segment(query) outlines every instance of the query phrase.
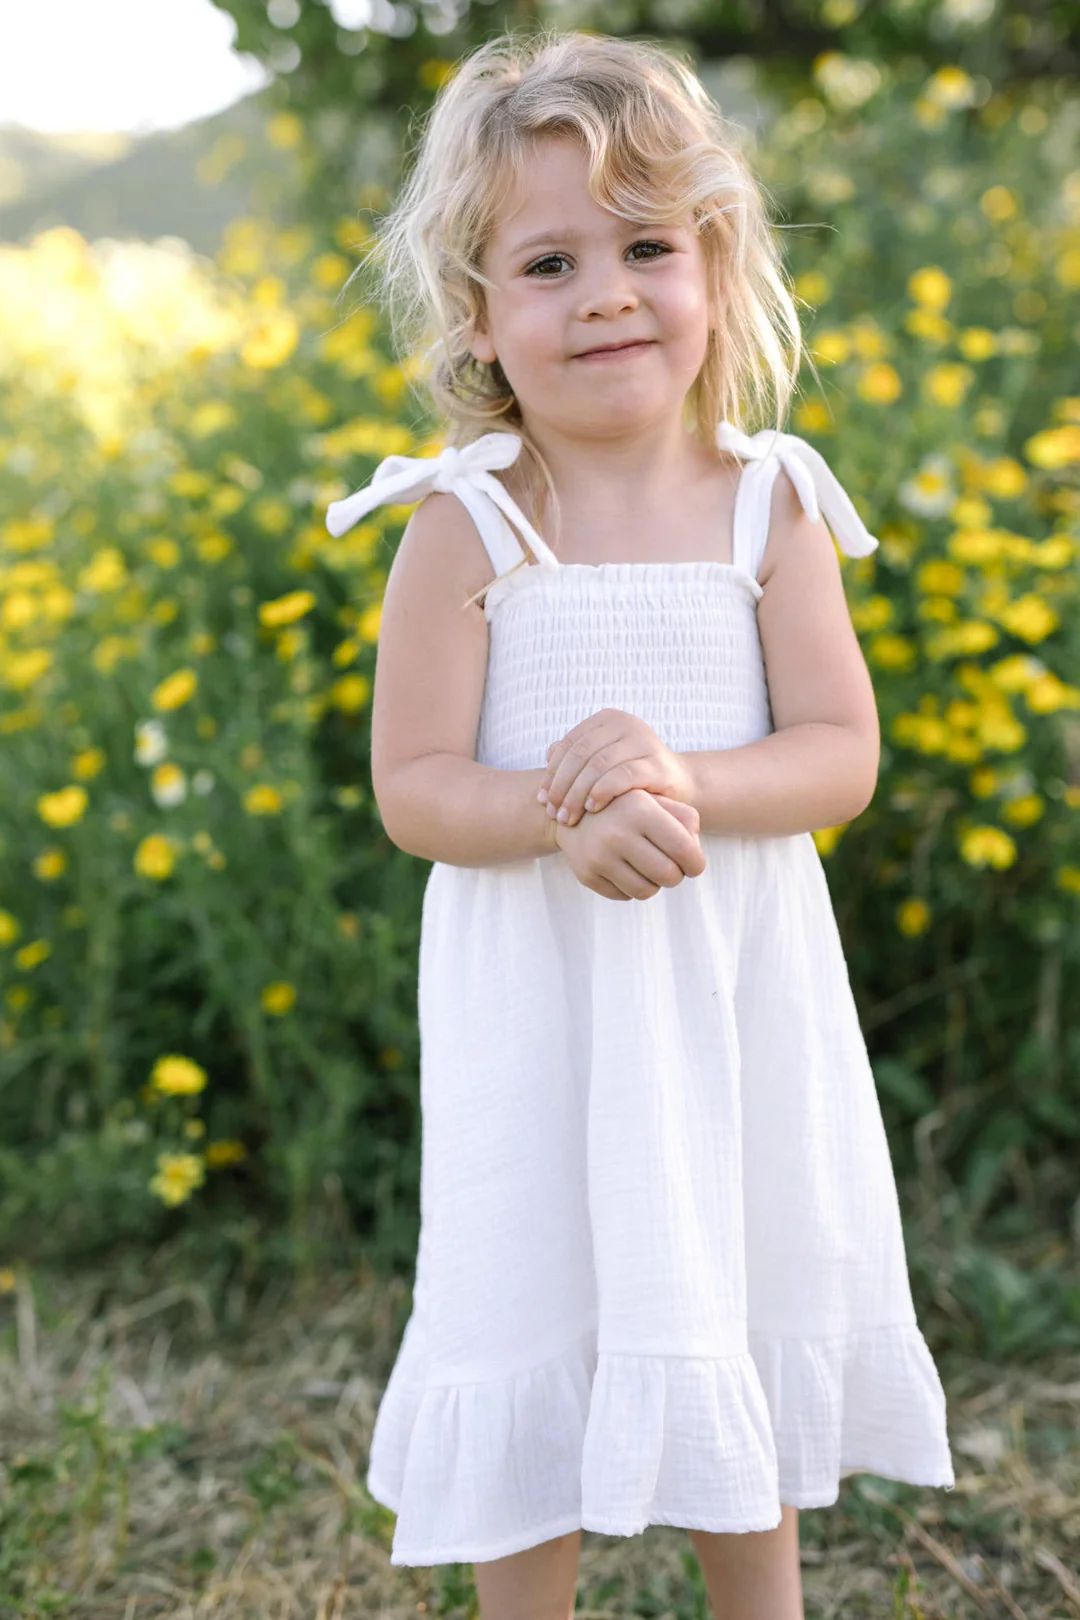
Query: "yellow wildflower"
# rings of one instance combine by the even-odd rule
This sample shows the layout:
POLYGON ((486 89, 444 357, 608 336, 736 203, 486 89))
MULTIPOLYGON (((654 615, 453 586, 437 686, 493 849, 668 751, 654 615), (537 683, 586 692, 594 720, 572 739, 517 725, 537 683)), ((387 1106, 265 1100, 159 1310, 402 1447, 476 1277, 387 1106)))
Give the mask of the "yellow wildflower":
POLYGON ((83 750, 76 755, 72 763, 72 774, 82 779, 91 779, 100 773, 106 764, 106 757, 102 748, 94 747, 83 750))
POLYGON ((186 1201, 193 1189, 201 1185, 205 1178, 205 1169, 202 1161, 197 1155, 164 1153, 158 1156, 158 1171, 150 1183, 150 1188, 166 1205, 175 1206, 186 1201))
POLYGON ((984 327, 970 327, 964 329, 958 334, 957 345, 964 358, 970 361, 980 361, 990 358, 998 352, 998 341, 992 330, 984 327))
POLYGON ((1016 217, 1019 211, 1015 195, 1008 187, 999 184, 989 187, 980 197, 980 206, 985 216, 993 223, 1002 223, 1016 217))
POLYGON ((262 312, 242 346, 241 357, 245 365, 255 370, 268 370, 281 366, 293 353, 299 340, 299 326, 294 315, 286 309, 269 309, 262 312))
POLYGON ((36 875, 44 881, 52 881, 61 876, 68 866, 68 860, 64 851, 58 847, 50 846, 39 853, 34 862, 34 870, 36 875))
POLYGON ((1058 428, 1047 429, 1035 434, 1027 440, 1024 446, 1025 454, 1033 465, 1050 470, 1056 470, 1080 462, 1080 426, 1067 425, 1058 428))
POLYGON ((991 461, 982 471, 981 480, 982 488, 988 493, 999 498, 1010 499, 1022 494, 1028 483, 1027 475, 1021 463, 1012 457, 1004 456, 991 461))
POLYGON ((1010 800, 1002 808, 1003 817, 1016 827, 1025 827, 1031 825, 1043 817, 1046 803, 1039 794, 1029 793, 1010 800))
POLYGON ((911 641, 903 636, 886 632, 874 635, 868 645, 868 653, 872 662, 878 667, 885 671, 903 672, 914 668, 918 661, 917 649, 911 641))
POLYGON ((194 670, 187 668, 181 668, 162 681, 151 693, 151 701, 156 709, 168 711, 175 710, 190 700, 197 688, 197 676, 194 670))
POLYGON ((915 271, 908 278, 907 287, 908 293, 915 302, 929 309, 940 312, 947 306, 951 297, 953 284, 951 279, 939 266, 926 266, 915 271))
POLYGON ((42 820, 47 824, 54 827, 64 827, 72 825, 80 820, 85 812, 88 802, 88 796, 85 789, 78 785, 70 785, 53 793, 39 796, 37 800, 37 809, 42 820))
POLYGON ((902 393, 902 386, 899 375, 893 366, 887 362, 881 361, 867 366, 860 376, 857 386, 860 397, 873 404, 889 404, 894 402, 902 393))
POLYGON ((947 560, 934 558, 921 565, 916 574, 916 585, 922 593, 955 596, 962 592, 965 581, 964 571, 957 565, 947 560))
POLYGON ((897 909, 897 925, 901 933, 908 937, 914 937, 925 933, 929 925, 931 915, 929 905, 921 898, 911 897, 900 904, 897 909))
POLYGON ((331 683, 328 694, 328 700, 331 705, 347 713, 356 713, 364 707, 368 697, 370 684, 367 676, 361 673, 350 673, 331 683))
POLYGON ((242 1161, 247 1158, 247 1149, 243 1143, 234 1139, 221 1139, 207 1144, 205 1151, 205 1162, 209 1168, 219 1168, 242 1161))
POLYGON ((173 841, 163 834, 151 834, 142 839, 136 849, 134 857, 134 868, 140 876, 161 880, 167 879, 175 869, 177 851, 173 841))
POLYGON ((150 1083, 158 1092, 169 1095, 192 1095, 200 1093, 206 1086, 208 1078, 206 1071, 193 1060, 178 1054, 165 1054, 157 1060, 151 1072, 150 1083))
POLYGON ((1003 626, 1016 636, 1030 643, 1039 643, 1058 628, 1061 622, 1059 615, 1041 598, 1033 593, 1028 593, 1009 604, 1000 616, 1003 626))
POLYGON ((276 981, 265 986, 261 995, 261 1004, 264 1011, 274 1016, 280 1016, 292 1010, 297 998, 296 989, 290 982, 276 981))
POLYGON ((845 827, 841 824, 830 828, 821 828, 812 830, 812 837, 819 855, 826 857, 831 853, 839 843, 845 827))
POLYGON ((1054 672, 1048 670, 1032 679, 1025 694, 1029 708, 1036 713, 1052 713, 1064 709, 1080 709, 1080 688, 1063 682, 1054 672))
POLYGON ((78 575, 77 582, 80 589, 100 593, 117 591, 127 580, 127 568, 122 554, 116 547, 105 547, 96 553, 78 575))
POLYGON ((928 100, 936 106, 946 109, 962 108, 973 105, 977 94, 975 82, 965 69, 956 64, 945 64, 931 75, 927 83, 925 94, 928 100))
POLYGON ((970 865, 977 867, 991 866, 1000 869, 1007 868, 1015 862, 1018 848, 1010 835, 1002 829, 987 825, 981 825, 966 829, 960 840, 960 852, 963 859, 970 865))
POLYGON ((283 806, 283 798, 277 789, 266 783, 254 784, 244 797, 244 807, 251 815, 266 815, 279 813, 283 806))
POLYGON ((312 591, 305 589, 292 592, 282 597, 259 604, 259 620, 263 625, 277 627, 293 624, 312 610, 316 603, 316 597, 312 591))
POLYGON ((164 570, 169 570, 178 566, 182 558, 182 553, 176 541, 167 536, 159 536, 147 542, 145 548, 146 554, 155 565, 164 570))
POLYGON ((936 403, 952 407, 962 404, 975 379, 975 374, 970 366, 962 363, 943 363, 931 368, 924 376, 922 386, 927 397, 936 403))
POLYGON ((187 794, 187 777, 182 767, 172 761, 164 761, 155 767, 150 778, 152 798, 159 807, 166 808, 174 807, 185 799, 187 794))

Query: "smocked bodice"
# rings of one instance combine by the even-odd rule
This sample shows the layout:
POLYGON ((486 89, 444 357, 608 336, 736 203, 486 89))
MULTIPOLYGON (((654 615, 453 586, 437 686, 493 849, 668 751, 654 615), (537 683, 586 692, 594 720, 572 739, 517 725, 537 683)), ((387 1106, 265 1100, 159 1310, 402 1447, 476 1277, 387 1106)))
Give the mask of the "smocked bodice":
POLYGON ((515 433, 489 432, 463 448, 447 447, 435 458, 389 456, 380 464, 370 484, 327 508, 327 529, 338 536, 380 502, 403 503, 437 490, 458 494, 476 524, 496 573, 483 598, 489 637, 488 666, 474 752, 477 762, 511 770, 544 767, 548 747, 582 719, 608 705, 642 717, 674 751, 721 749, 757 740, 773 729, 756 610, 764 590, 757 577, 768 536, 772 483, 781 465, 787 471, 804 508, 814 520, 823 512, 844 552, 865 556, 878 546, 819 452, 795 435, 763 430, 751 437, 724 421, 716 432, 717 447, 744 458, 733 510, 733 563, 710 560, 562 564, 493 473, 515 461, 523 442, 515 433), (517 535, 524 535, 535 561, 529 561, 517 535))
POLYGON ((548 746, 586 716, 610 705, 639 715, 676 751, 724 748, 755 740, 772 730, 762 650, 756 624, 756 605, 763 588, 743 569, 716 561, 561 566, 555 571, 528 566, 495 582, 486 595, 484 609, 489 628, 488 666, 476 744, 476 761, 510 770, 543 767, 548 746))

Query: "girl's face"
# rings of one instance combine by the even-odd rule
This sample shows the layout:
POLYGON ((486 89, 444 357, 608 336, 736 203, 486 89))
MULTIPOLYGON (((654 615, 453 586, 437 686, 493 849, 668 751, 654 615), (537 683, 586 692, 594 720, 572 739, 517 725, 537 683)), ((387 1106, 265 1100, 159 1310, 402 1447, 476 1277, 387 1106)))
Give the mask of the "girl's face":
POLYGON ((550 422, 559 432, 619 434, 665 417, 681 418, 682 404, 705 359, 712 314, 702 246, 692 222, 673 226, 624 220, 594 201, 587 190, 587 156, 576 140, 547 135, 534 141, 514 191, 495 223, 480 266, 496 287, 486 294, 487 314, 475 325, 470 350, 483 363, 498 359, 527 420, 550 422), (594 346, 632 343, 642 346, 605 358, 583 358, 594 346))

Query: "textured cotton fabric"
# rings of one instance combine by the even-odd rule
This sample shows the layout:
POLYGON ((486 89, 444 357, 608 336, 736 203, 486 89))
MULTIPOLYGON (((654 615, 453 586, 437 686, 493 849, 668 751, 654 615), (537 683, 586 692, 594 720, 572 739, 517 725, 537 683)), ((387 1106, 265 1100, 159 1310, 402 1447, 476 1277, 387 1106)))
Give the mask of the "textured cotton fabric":
MULTIPOLYGON (((777 1527, 783 1504, 812 1508, 836 1501, 841 1478, 863 1471, 919 1485, 953 1487, 944 1393, 913 1308, 888 1144, 822 864, 810 832, 780 837, 702 835, 706 871, 644 901, 613 902, 580 885, 560 853, 475 868, 433 863, 424 892, 418 985, 422 1120, 421 1231, 411 1314, 374 1425, 367 1478, 370 1494, 397 1514, 390 1562, 411 1566, 497 1558, 578 1528, 628 1537, 655 1523, 742 1533, 777 1527)), ((497 433, 438 458, 387 458, 370 486, 337 507, 338 531, 380 499, 409 500, 435 487, 463 492, 499 575, 484 597, 490 652, 475 758, 508 771, 543 767, 547 746, 604 705, 637 713, 676 751, 740 747, 773 730, 756 613, 773 478, 785 467, 812 516, 821 506, 845 552, 865 556, 876 546, 821 458, 794 435, 744 435, 724 423, 717 443, 745 457, 735 506, 734 561, 561 564, 492 477, 521 447, 515 435, 497 433), (512 516, 537 560, 529 562, 507 518, 512 516)))

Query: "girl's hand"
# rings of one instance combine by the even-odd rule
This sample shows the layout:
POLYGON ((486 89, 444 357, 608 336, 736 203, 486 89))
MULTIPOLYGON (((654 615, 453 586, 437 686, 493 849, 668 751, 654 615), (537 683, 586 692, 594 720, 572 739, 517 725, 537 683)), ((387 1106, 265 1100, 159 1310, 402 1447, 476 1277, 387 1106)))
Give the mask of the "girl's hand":
POLYGON ((605 815, 584 816, 577 827, 555 822, 553 838, 580 883, 603 897, 618 900, 651 898, 662 888, 673 888, 686 877, 700 876, 708 866, 700 842, 700 815, 692 805, 642 789, 615 796, 605 815))
POLYGON ((549 817, 564 809, 566 813, 560 819, 567 825, 577 824, 585 810, 601 811, 613 798, 634 788, 643 788, 690 805, 692 787, 690 774, 681 757, 666 746, 646 722, 629 712, 606 707, 578 724, 547 750, 547 767, 538 792, 542 802, 546 794, 549 817))

